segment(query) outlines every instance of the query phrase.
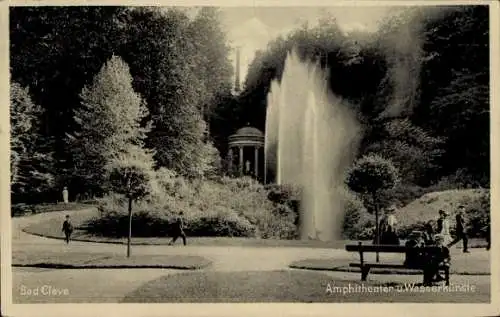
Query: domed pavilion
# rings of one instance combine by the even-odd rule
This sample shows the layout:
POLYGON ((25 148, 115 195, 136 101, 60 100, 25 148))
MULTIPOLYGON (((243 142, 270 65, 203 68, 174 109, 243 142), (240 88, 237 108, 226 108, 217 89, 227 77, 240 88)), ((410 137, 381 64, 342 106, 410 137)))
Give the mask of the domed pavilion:
POLYGON ((239 129, 233 135, 229 136, 228 164, 229 171, 234 171, 236 175, 242 176, 246 175, 251 176, 257 179, 263 179, 264 163, 264 150, 265 138, 264 133, 258 129, 247 124, 247 126, 239 129))

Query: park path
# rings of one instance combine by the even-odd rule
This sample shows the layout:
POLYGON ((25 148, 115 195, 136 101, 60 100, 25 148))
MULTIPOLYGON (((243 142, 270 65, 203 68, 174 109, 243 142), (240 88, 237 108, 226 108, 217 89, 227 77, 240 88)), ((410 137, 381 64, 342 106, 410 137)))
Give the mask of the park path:
MULTIPOLYGON (((178 274, 186 271, 163 269, 55 269, 13 268, 13 299, 15 303, 60 302, 72 303, 105 302, 117 302, 125 295, 147 282, 168 274, 178 274), (59 289, 67 288, 70 292, 70 296, 61 296, 48 298, 39 296, 23 296, 20 288, 35 288, 41 285, 50 285, 59 289)), ((333 259, 341 261, 352 259, 357 261, 357 255, 348 253, 342 249, 329 249, 298 247, 201 246, 191 245, 185 247, 179 244, 175 246, 159 245, 132 245, 132 254, 147 255, 170 254, 202 256, 212 261, 212 265, 202 270, 215 271, 261 271, 289 269, 288 266, 291 262, 303 259, 333 259)), ((67 246, 62 240, 41 237, 22 232, 23 228, 41 220, 53 219, 60 222, 66 214, 74 214, 80 211, 71 211, 67 212, 54 212, 12 219, 12 250, 57 252, 100 253, 114 253, 122 257, 125 253, 125 245, 74 241, 67 246)), ((359 280, 359 273, 333 272, 324 272, 334 279, 359 280)), ((372 275, 374 280, 389 281, 414 279, 416 277, 372 275)), ((477 277, 483 283, 488 283, 489 276, 477 277)), ((460 276, 456 281, 465 281, 470 277, 460 276)), ((384 254, 382 258, 387 260, 395 256, 384 254)))
MULTIPOLYGON (((296 260, 310 258, 349 258, 353 256, 343 250, 300 247, 269 247, 227 246, 184 246, 180 244, 172 246, 164 245, 132 245, 133 254, 142 255, 155 254, 195 255, 204 257, 212 261, 212 265, 207 270, 228 271, 266 270, 283 269, 296 260)), ((58 222, 67 214, 71 215, 80 211, 70 211, 68 212, 54 212, 23 217, 12 218, 12 251, 19 250, 27 251, 31 249, 39 251, 44 250, 67 252, 73 251, 78 252, 97 253, 108 252, 120 254, 125 253, 125 246, 118 244, 73 241, 68 246, 60 240, 31 235, 22 231, 23 228, 41 220, 53 219, 58 222)))
MULTIPOLYGON (((90 269, 92 270, 13 268, 13 300, 17 303, 68 302, 72 303, 99 302, 117 302, 125 295, 147 282, 169 274, 178 274, 185 271, 162 269, 90 269), (23 289, 34 289, 41 285, 50 285, 56 289, 69 289, 70 296, 58 296, 49 298, 41 296, 28 296, 22 295, 23 289)), ((317 249, 285 247, 281 248, 224 246, 183 246, 179 244, 175 246, 159 245, 132 245, 132 253, 139 255, 177 254, 182 255, 195 255, 204 257, 212 261, 212 265, 203 270, 216 271, 248 271, 286 269, 290 262, 302 258, 330 258, 336 254, 345 254, 344 250, 317 249)), ((23 228, 35 223, 48 220, 61 221, 66 214, 73 215, 79 211, 54 212, 23 217, 12 218, 12 250, 34 251, 38 252, 43 251, 58 252, 115 253, 122 256, 125 254, 125 245, 74 241, 67 246, 62 240, 41 237, 22 232, 23 228)))

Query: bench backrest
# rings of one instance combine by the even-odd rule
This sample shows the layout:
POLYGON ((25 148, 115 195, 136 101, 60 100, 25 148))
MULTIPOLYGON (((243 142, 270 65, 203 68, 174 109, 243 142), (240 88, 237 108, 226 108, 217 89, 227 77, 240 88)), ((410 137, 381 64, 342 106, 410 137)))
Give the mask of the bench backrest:
MULTIPOLYGON (((396 253, 405 253, 408 251, 415 250, 416 248, 409 247, 396 245, 375 245, 365 244, 367 245, 360 244, 355 245, 346 245, 345 247, 346 251, 353 252, 373 252, 396 253)), ((418 249, 424 250, 428 253, 434 253, 438 254, 442 252, 441 248, 437 246, 426 246, 418 249)))

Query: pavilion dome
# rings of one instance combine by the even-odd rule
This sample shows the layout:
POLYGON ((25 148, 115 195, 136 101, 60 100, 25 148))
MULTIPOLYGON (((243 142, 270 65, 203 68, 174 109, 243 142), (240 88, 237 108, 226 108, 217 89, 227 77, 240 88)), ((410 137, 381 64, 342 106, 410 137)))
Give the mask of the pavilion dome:
POLYGON ((238 146, 263 146, 265 141, 265 137, 263 133, 258 128, 252 127, 248 125, 239 129, 233 134, 229 136, 229 147, 238 146))
POLYGON ((234 135, 237 136, 256 136, 263 137, 264 135, 259 129, 249 126, 248 126, 238 129, 234 135))

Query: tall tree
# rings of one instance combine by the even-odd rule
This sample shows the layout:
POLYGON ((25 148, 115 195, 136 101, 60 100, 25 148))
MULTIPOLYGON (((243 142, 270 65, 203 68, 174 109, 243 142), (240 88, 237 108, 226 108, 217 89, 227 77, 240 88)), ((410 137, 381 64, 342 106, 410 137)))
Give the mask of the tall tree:
POLYGON ((203 147, 204 134, 206 126, 201 113, 202 106, 210 100, 207 88, 211 77, 203 76, 203 72, 199 73, 198 67, 203 64, 204 51, 197 50, 196 44, 192 37, 191 20, 183 11, 176 9, 143 8, 132 11, 127 22, 127 40, 120 49, 122 53, 131 66, 131 70, 135 78, 134 85, 147 101, 154 128, 148 136, 147 146, 156 150, 155 160, 157 167, 166 167, 174 170, 182 175, 193 177, 199 174, 200 165, 203 161, 199 149, 203 147))
POLYGON ((70 6, 60 7, 42 6, 38 7, 10 7, 10 62, 11 78, 23 86, 29 86, 34 102, 40 105, 44 111, 41 121, 43 135, 54 140, 51 146, 54 153, 56 177, 64 179, 56 182, 65 182, 66 169, 71 167, 70 152, 65 142, 65 133, 73 133, 73 110, 79 107, 80 101, 78 96, 83 86, 89 83, 105 61, 110 58, 117 45, 121 41, 118 23, 127 11, 125 7, 70 6))
POLYGON ((106 184, 105 173, 105 165, 127 150, 130 145, 142 146, 146 134, 149 130, 148 126, 142 128, 141 123, 148 113, 146 106, 140 95, 135 92, 132 86, 132 78, 127 64, 119 57, 113 55, 96 76, 92 84, 84 87, 80 95, 82 101, 81 108, 74 111, 74 120, 79 129, 72 135, 68 135, 68 143, 72 150, 74 166, 73 175, 82 182, 83 187, 96 193, 100 192, 106 184))
POLYGON ((232 85, 233 68, 231 64, 229 56, 231 49, 228 45, 228 41, 225 29, 221 23, 221 14, 220 9, 213 7, 202 7, 189 26, 189 34, 190 40, 194 45, 193 49, 196 57, 194 67, 197 74, 202 79, 202 83, 205 87, 205 95, 201 103, 202 111, 204 120, 208 123, 212 112, 222 97, 230 92, 232 85))
POLYGON ((420 104, 414 113, 413 120, 426 129, 434 131, 436 135, 446 136, 445 152, 440 163, 443 167, 441 175, 453 174, 460 169, 471 175, 483 186, 489 186, 490 147, 489 142, 489 7, 479 6, 463 6, 447 8, 431 19, 426 20, 424 25, 425 37, 423 48, 425 56, 420 79, 420 104))
POLYGON ((52 185, 54 176, 51 172, 52 154, 46 145, 47 141, 40 133, 40 118, 43 112, 42 108, 31 100, 29 88, 24 88, 16 82, 12 82, 10 89, 11 150, 11 190, 14 202, 19 198, 27 199, 29 195, 34 196, 38 193, 47 193, 52 185))

